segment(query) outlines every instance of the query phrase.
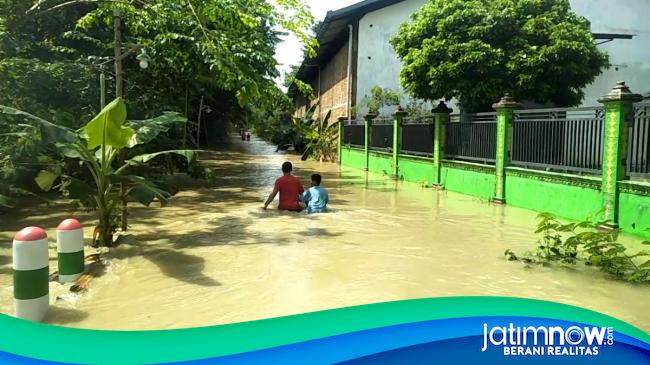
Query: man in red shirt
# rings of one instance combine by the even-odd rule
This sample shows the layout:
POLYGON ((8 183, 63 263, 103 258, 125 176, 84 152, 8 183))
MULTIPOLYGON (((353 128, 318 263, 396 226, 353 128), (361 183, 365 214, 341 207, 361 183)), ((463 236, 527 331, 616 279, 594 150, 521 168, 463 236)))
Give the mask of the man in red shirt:
POLYGON ((278 193, 280 194, 278 209, 299 212, 303 209, 300 204, 300 196, 304 191, 303 186, 299 179, 292 175, 292 163, 287 161, 288 162, 283 163, 282 168, 283 176, 277 179, 275 183, 274 189, 264 204, 263 209, 267 209, 268 205, 273 201, 278 193))

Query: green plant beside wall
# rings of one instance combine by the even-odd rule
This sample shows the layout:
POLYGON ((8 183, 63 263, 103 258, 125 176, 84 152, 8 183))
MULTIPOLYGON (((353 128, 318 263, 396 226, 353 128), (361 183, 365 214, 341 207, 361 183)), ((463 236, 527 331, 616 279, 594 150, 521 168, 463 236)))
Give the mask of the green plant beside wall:
POLYGON ((302 156, 302 160, 306 160, 311 157, 321 161, 334 161, 338 153, 338 149, 339 123, 329 123, 332 111, 328 111, 323 119, 317 118, 313 118, 314 110, 319 105, 314 105, 304 117, 294 119, 294 125, 298 132, 305 138, 306 146, 302 156))
MULTIPOLYGON (((589 222, 563 224, 554 215, 547 213, 540 213, 538 217, 538 223, 536 233, 541 235, 538 246, 534 251, 526 253, 520 257, 511 250, 507 250, 505 254, 509 260, 516 261, 520 260, 530 265, 549 265, 556 263, 567 265, 575 265, 581 262, 588 266, 598 267, 602 271, 618 279, 633 282, 650 282, 650 250, 644 250, 634 253, 629 253, 625 246, 617 241, 619 230, 600 230, 589 222)), ((649 246, 650 242, 644 241, 644 245, 649 246)))

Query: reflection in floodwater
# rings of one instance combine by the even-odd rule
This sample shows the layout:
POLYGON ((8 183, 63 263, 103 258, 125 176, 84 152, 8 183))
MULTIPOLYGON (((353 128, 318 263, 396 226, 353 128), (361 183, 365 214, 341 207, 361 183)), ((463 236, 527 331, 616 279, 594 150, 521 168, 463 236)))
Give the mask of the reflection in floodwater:
MULTIPOLYGON (((204 158, 216 173, 217 181, 209 188, 198 182, 184 182, 185 187, 167 208, 159 209, 133 208, 130 235, 121 246, 110 253, 111 260, 106 274, 94 281, 89 292, 80 297, 66 295, 54 303, 47 322, 68 326, 103 329, 161 329, 229 323, 374 302, 438 296, 467 295, 515 296, 550 300, 598 310, 650 331, 650 315, 647 310, 650 294, 648 287, 613 281, 590 269, 535 268, 527 269, 520 263, 507 262, 502 255, 507 248, 520 252, 533 248, 537 238, 533 235, 536 213, 507 206, 495 206, 468 196, 422 188, 415 184, 400 183, 352 169, 339 169, 338 165, 306 162, 274 152, 274 148, 253 138, 251 143, 236 142, 227 152, 215 152, 204 158), (280 164, 288 158, 294 161, 297 174, 306 185, 310 174, 317 172, 323 174, 323 184, 330 191, 332 212, 313 216, 260 209, 280 171, 280 164)), ((13 312, 10 251, 12 234, 22 226, 34 224, 48 227, 49 237, 54 237, 54 227, 71 212, 55 207, 44 209, 40 207, 25 211, 22 218, 3 217, 0 235, 0 312, 13 312)), ((52 283, 53 298, 64 293, 67 288, 52 283)))

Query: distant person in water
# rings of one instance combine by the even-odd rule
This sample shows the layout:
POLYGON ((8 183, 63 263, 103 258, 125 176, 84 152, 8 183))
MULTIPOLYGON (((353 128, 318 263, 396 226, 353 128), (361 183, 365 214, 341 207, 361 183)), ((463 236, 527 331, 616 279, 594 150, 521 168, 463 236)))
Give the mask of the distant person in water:
POLYGON ((329 195, 326 189, 321 186, 322 177, 318 174, 313 174, 311 177, 311 187, 306 191, 302 194, 301 200, 305 203, 307 207, 307 211, 309 214, 316 213, 323 213, 327 211, 327 206, 329 198, 329 195))
POLYGON ((250 141, 251 137, 250 133, 247 133, 246 136, 246 141, 250 141))
POLYGON ((304 192, 303 186, 299 179, 291 174, 293 168, 291 162, 288 161, 282 164, 282 168, 283 176, 277 179, 272 192, 264 204, 263 209, 267 209, 268 205, 273 201, 278 193, 280 194, 278 209, 290 211, 301 212, 303 208, 300 204, 300 197, 304 192))

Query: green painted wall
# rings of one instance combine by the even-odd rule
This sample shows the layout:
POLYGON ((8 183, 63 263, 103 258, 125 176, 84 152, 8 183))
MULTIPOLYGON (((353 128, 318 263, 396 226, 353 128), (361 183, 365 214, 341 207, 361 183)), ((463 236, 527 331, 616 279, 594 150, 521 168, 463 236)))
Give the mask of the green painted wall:
POLYGON ((453 165, 443 162, 441 173, 441 180, 444 187, 448 190, 473 196, 488 200, 494 196, 496 179, 494 171, 488 172, 490 168, 481 169, 474 166, 474 164, 469 164, 454 163, 453 165))
POLYGON ((392 154, 374 151, 369 152, 368 172, 372 172, 387 175, 392 175, 393 166, 392 159, 392 154))
POLYGON ((399 178, 403 180, 413 182, 427 186, 431 186, 433 182, 434 171, 434 167, 432 158, 426 158, 404 155, 400 155, 399 160, 399 178))
POLYGON ((581 221, 591 217, 596 218, 596 214, 602 210, 602 196, 600 190, 600 179, 596 178, 571 177, 561 174, 539 173, 519 173, 515 175, 510 171, 506 171, 506 179, 505 198, 507 204, 540 212, 548 212, 564 218, 581 221))
MULTIPOLYGON (((506 173, 505 199, 507 204, 540 212, 549 212, 564 218, 579 221, 594 217, 601 210, 603 199, 600 189, 601 181, 599 177, 589 177, 530 170, 508 166, 506 173)), ((445 189, 489 200, 494 197, 496 180, 494 167, 471 163, 446 160, 442 162, 441 179, 445 189)), ((620 182, 621 188, 618 205, 619 225, 623 231, 650 239, 650 194, 650 183, 630 182, 620 182)), ((407 181, 431 186, 433 177, 434 167, 432 159, 405 155, 399 155, 399 178, 407 181)), ((392 154, 372 151, 369 157, 369 171, 385 175, 392 175, 392 154)), ((365 155, 362 149, 343 147, 341 161, 342 165, 362 170, 365 165, 365 155)))
POLYGON ((626 183, 625 185, 621 184, 624 191, 620 192, 618 205, 619 213, 619 225, 625 232, 637 234, 647 239, 650 239, 650 212, 650 184, 646 183, 626 183), (634 187, 639 189, 628 189, 625 187, 634 187))
POLYGON ((365 153, 363 150, 346 147, 343 147, 341 153, 342 154, 341 159, 341 163, 346 166, 362 169, 365 168, 365 153))

